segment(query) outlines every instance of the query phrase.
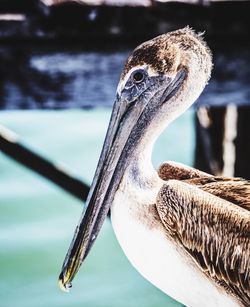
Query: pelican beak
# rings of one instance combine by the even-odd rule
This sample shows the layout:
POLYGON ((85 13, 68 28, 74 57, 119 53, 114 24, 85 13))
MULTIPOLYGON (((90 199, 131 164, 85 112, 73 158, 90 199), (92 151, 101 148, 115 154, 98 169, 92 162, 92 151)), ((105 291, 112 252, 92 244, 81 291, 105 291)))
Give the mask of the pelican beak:
POLYGON ((146 89, 150 93, 146 95, 147 99, 142 95, 134 95, 131 99, 131 89, 122 92, 116 99, 105 140, 94 178, 87 201, 87 206, 81 217, 62 267, 59 279, 59 285, 62 290, 68 291, 71 286, 71 282, 79 269, 81 264, 88 254, 103 224, 112 203, 115 193, 118 188, 124 172, 128 165, 143 134, 143 130, 153 117, 157 104, 162 103, 175 93, 177 87, 182 79, 182 75, 178 76, 177 82, 172 82, 162 75, 157 77, 151 82, 151 86, 156 84, 158 91, 156 91, 154 86, 154 91, 146 89))
POLYGON ((111 117, 110 123, 94 178, 87 201, 87 206, 81 217, 78 225, 76 228, 75 233, 64 262, 62 268, 59 278, 59 285, 62 290, 67 291, 71 286, 71 282, 89 251, 96 238, 108 212, 113 199, 114 194, 119 184, 126 166, 126 161, 123 150, 128 139, 133 126, 141 112, 140 107, 134 108, 130 108, 128 104, 119 97, 117 97, 111 117))

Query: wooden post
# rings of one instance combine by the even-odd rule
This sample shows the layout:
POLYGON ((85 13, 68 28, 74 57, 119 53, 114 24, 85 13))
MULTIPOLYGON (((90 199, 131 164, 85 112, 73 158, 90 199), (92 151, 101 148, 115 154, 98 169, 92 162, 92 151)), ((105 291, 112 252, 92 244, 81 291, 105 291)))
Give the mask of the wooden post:
POLYGON ((250 134, 249 136, 250 130, 250 107, 248 106, 242 106, 237 109, 238 112, 237 117, 237 134, 235 140, 236 155, 235 168, 235 176, 238 177, 242 177, 248 179, 250 179, 250 165, 249 161, 250 157, 250 134))
POLYGON ((207 107, 201 106, 197 108, 195 121, 196 133, 195 163, 195 167, 199 169, 215 175, 220 175, 242 177, 246 179, 250 179, 250 166, 249 162, 250 152, 250 138, 249 134, 250 128, 250 106, 245 106, 227 105, 218 107, 214 106, 207 107))

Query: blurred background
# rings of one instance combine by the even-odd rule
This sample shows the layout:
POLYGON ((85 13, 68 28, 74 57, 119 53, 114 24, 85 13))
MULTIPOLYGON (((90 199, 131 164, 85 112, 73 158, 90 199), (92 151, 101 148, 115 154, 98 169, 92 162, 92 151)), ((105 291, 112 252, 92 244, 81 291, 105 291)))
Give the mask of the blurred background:
POLYGON ((70 294, 62 293, 57 286, 57 279, 63 260, 82 210, 99 156, 109 119, 121 70, 128 55, 138 44, 157 35, 189 25, 197 31, 204 32, 204 37, 213 52, 214 66, 211 80, 194 107, 173 123, 159 139, 154 149, 153 162, 156 167, 165 160, 175 160, 217 175, 236 176, 250 178, 250 142, 248 133, 250 128, 250 47, 250 21, 249 17, 250 1, 184 0, 175 1, 131 0, 62 1, 58 0, 0 0, 0 252, 0 307, 87 306, 130 307, 181 306, 142 278, 129 263, 115 239, 110 222, 107 220, 99 237, 85 264, 81 268, 70 294))

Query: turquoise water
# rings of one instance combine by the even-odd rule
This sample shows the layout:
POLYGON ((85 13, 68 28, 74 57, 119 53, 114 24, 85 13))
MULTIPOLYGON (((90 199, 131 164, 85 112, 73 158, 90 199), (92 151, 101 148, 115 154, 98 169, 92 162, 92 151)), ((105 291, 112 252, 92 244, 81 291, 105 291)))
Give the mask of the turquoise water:
MULTIPOLYGON (((161 292, 140 276, 127 260, 115 238, 110 223, 106 222, 96 243, 86 261, 77 275, 70 293, 62 293, 57 286, 57 278, 65 255, 81 212, 82 203, 61 190, 49 182, 18 164, 0 153, 0 264, 1 271, 0 284, 0 307, 7 307, 83 306, 92 307, 104 306, 111 307, 130 307, 182 306, 161 292)), ((74 174, 90 184, 95 168, 110 115, 110 109, 97 109, 92 111, 73 110, 69 111, 13 111, 0 113, 0 123, 22 136, 23 142, 40 153, 70 168, 74 174)), ((156 144, 154 154, 154 164, 158 165, 165 160, 174 160, 191 165, 194 145, 194 135, 192 119, 192 111, 188 111, 170 126, 156 144)))

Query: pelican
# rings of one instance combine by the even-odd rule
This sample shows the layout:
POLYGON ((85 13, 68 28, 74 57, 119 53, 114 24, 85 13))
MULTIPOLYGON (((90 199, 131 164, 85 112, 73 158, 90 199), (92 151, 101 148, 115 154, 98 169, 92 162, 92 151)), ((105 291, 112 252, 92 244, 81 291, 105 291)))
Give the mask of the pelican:
POLYGON ((209 80, 212 67, 211 53, 201 35, 197 34, 189 27, 161 35, 138 46, 127 60, 118 85, 116 99, 106 137, 87 202, 87 207, 81 217, 65 259, 59 279, 59 284, 62 289, 68 291, 72 281, 81 264, 88 254, 110 209, 113 228, 121 247, 132 264, 144 277, 161 290, 186 306, 208 307, 250 306, 250 211, 250 183, 242 179, 217 177, 175 162, 164 162, 157 172, 152 165, 151 156, 154 143, 165 127, 195 102, 209 80))

